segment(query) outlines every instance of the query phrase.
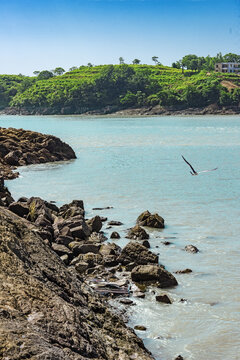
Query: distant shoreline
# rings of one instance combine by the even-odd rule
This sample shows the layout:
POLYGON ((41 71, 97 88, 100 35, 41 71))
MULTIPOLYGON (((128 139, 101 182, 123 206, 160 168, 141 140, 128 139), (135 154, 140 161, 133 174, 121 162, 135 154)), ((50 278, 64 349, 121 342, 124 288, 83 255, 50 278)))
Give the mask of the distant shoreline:
POLYGON ((240 115, 240 107, 236 106, 221 107, 216 104, 213 104, 206 107, 192 108, 166 107, 162 107, 158 105, 151 107, 129 108, 121 109, 114 107, 107 107, 99 109, 91 110, 84 109, 85 111, 76 113, 70 109, 66 108, 51 108, 43 107, 45 108, 26 109, 22 108, 10 107, 4 109, 0 111, 0 115, 40 115, 65 115, 94 116, 92 115, 101 116, 131 116, 174 116, 197 115, 240 115))

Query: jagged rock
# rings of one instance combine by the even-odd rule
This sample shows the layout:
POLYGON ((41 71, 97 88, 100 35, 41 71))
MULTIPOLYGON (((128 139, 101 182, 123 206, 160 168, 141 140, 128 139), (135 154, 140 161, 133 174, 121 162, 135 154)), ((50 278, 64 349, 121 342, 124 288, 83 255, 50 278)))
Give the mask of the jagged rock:
POLYGON ((158 263, 158 256, 154 254, 150 251, 146 249, 146 247, 139 243, 135 242, 129 242, 123 249, 121 254, 118 259, 118 261, 124 265, 131 263, 133 263, 136 265, 140 265, 152 263, 158 263))
POLYGON ((28 202, 28 198, 26 197, 20 197, 17 202, 27 203, 28 202))
POLYGON ((97 233, 101 230, 102 226, 102 222, 100 216, 97 216, 93 217, 93 218, 86 221, 87 224, 90 229, 91 233, 93 232, 97 232, 97 233))
POLYGON ((74 247, 73 249, 74 255, 76 255, 90 253, 98 254, 99 252, 100 245, 96 244, 92 244, 86 243, 85 244, 81 244, 77 247, 74 247))
POLYGON ((139 226, 144 226, 156 228, 164 228, 164 219, 160 216, 157 214, 152 214, 148 211, 146 211, 139 215, 139 216, 137 219, 137 224, 141 225, 139 226))
POLYGON ((137 225, 130 229, 126 237, 130 239, 138 240, 142 240, 147 239, 149 238, 149 234, 147 234, 147 233, 143 228, 138 225, 137 225))
POLYGON ((12 202, 9 206, 9 210, 13 212, 19 216, 22 217, 27 216, 29 212, 29 208, 25 203, 17 202, 12 202))
POLYGON ((85 212, 84 209, 84 204, 82 200, 73 200, 70 204, 66 204, 59 208, 59 216, 61 216, 65 219, 71 218, 76 216, 80 215, 84 217, 85 212))
POLYGON ((162 302, 168 304, 172 304, 172 302, 169 297, 165 294, 163 295, 158 295, 155 297, 157 302, 162 302))
POLYGON ((115 255, 107 255, 103 257, 103 262, 104 266, 109 267, 113 267, 117 265, 118 265, 118 263, 117 256, 115 255))
POLYGON ((185 251, 192 253, 196 253, 199 252, 198 248, 192 245, 189 245, 185 246, 185 251))
POLYGON ((113 239, 119 239, 120 237, 119 233, 115 231, 111 233, 110 238, 113 239))
POLYGON ((21 151, 11 151, 4 157, 4 161, 9 165, 19 165, 19 158, 21 153, 19 152, 21 151))
POLYGON ((78 263, 79 262, 84 262, 88 263, 88 267, 93 267, 97 265, 101 265, 102 263, 102 257, 100 254, 88 253, 86 254, 80 254, 71 261, 70 265, 74 265, 78 263))
POLYGON ((139 265, 134 268, 133 269, 131 273, 131 277, 134 282, 156 282, 158 283, 158 287, 164 288, 174 286, 178 284, 177 281, 173 275, 162 267, 158 265, 139 265))

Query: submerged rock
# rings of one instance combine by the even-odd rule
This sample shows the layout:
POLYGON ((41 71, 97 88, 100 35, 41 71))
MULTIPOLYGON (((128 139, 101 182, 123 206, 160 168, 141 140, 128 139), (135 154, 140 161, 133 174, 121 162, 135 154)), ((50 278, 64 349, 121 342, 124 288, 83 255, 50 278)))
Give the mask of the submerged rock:
POLYGON ((172 304, 172 302, 169 297, 165 294, 163 295, 158 295, 155 297, 157 302, 160 302, 168 304, 172 304))
POLYGON ((185 251, 192 253, 196 253, 199 252, 198 248, 192 245, 189 245, 185 246, 185 251))

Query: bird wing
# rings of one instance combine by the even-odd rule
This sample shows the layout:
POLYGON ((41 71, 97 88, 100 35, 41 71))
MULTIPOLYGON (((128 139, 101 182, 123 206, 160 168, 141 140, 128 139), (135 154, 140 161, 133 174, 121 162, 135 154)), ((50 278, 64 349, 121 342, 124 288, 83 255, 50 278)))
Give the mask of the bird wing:
POLYGON ((217 168, 213 168, 215 169, 205 170, 199 172, 197 173, 209 172, 219 169, 217 168))
POLYGON ((183 160, 189 165, 192 170, 194 174, 198 174, 197 173, 191 165, 183 156, 182 154, 182 156, 183 160))

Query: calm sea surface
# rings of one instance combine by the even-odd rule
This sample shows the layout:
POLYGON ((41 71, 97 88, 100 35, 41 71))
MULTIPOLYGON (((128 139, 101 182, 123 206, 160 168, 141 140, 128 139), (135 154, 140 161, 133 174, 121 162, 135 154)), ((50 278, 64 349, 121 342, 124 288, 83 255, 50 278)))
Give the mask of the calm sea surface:
POLYGON ((239 273, 240 263, 240 116, 125 118, 72 117, 0 116, 0 126, 22 128, 55 135, 71 145, 77 154, 77 160, 64 163, 46 164, 20 168, 21 178, 6 183, 14 197, 27 196, 39 196, 47 200, 56 200, 59 205, 75 199, 84 199, 88 218, 97 214, 91 209, 95 207, 114 206, 112 210, 98 211, 99 214, 108 216, 109 220, 120 220, 125 224, 117 229, 123 238, 118 242, 122 246, 128 241, 124 238, 126 229, 134 225, 137 217, 144 210, 159 213, 166 220, 166 228, 162 231, 151 231, 151 250, 160 254, 160 262, 171 272, 187 268, 194 270, 191 274, 176 275, 180 286, 166 291, 150 289, 145 299, 134 299, 137 305, 130 308, 130 325, 146 325, 147 331, 138 333, 157 359, 171 360, 180 353, 185 359, 208 360, 229 360, 240 359, 240 289, 239 273), (190 175, 188 166, 181 158, 182 153, 198 171, 218 167, 217 171, 194 176, 190 175), (167 293, 173 301, 173 305, 166 305, 155 302, 155 294, 167 293), (198 247, 200 252, 194 255, 182 250, 188 243, 198 247), (166 237, 173 244, 167 247, 162 244, 166 237), (183 297, 187 302, 179 302, 183 297))

